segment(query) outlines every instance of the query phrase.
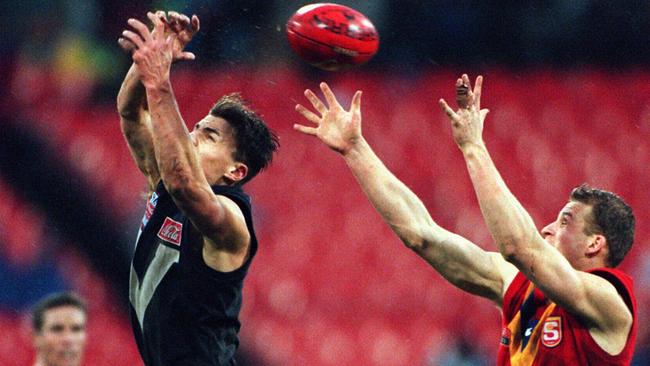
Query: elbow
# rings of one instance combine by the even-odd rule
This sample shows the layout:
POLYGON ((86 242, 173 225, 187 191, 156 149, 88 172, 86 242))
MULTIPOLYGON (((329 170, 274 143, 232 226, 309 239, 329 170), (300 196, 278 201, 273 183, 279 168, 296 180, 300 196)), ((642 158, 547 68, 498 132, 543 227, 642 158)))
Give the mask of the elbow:
POLYGON ((181 199, 191 197, 196 188, 194 181, 188 172, 180 170, 177 170, 172 172, 161 170, 160 172, 162 181, 169 194, 178 199, 181 199))
POLYGON ((410 238, 402 237, 401 239, 404 245, 409 249, 415 252, 421 252, 426 246, 426 244, 422 238, 410 238))
POLYGON ((192 185, 184 181, 176 179, 163 178, 162 179, 166 189, 171 196, 177 199, 185 200, 192 196, 193 189, 192 185))
POLYGON ((509 236, 505 237, 497 238, 496 237, 499 250, 501 254, 505 260, 511 263, 515 262, 519 256, 521 256, 525 246, 522 239, 516 236, 509 236))
POLYGON ((518 250, 517 246, 511 243, 503 243, 503 242, 499 244, 500 252, 503 258, 508 262, 512 263, 516 262, 518 256, 520 251, 518 250))
POLYGON ((410 227, 397 232, 401 240, 406 247, 414 252, 419 253, 425 250, 429 245, 432 241, 427 239, 428 237, 427 233, 428 233, 427 227, 415 226, 417 227, 410 227))
POLYGON ((505 260, 511 263, 515 264, 522 261, 525 256, 533 249, 537 242, 536 239, 536 232, 533 232, 528 235, 521 234, 523 235, 510 236, 503 238, 501 238, 497 241, 500 252, 505 260))

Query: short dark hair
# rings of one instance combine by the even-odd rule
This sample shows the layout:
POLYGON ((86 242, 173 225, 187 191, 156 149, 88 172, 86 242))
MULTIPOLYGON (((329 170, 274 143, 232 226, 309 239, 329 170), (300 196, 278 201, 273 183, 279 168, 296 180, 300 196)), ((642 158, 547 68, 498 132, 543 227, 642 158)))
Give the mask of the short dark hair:
POLYGON ((234 159, 247 165, 248 169, 247 176, 237 184, 242 185, 250 180, 271 163, 273 154, 279 148, 279 140, 276 134, 266 125, 261 116, 251 109, 237 92, 221 97, 210 110, 210 115, 223 118, 231 125, 235 132, 234 134, 236 146, 234 159))
POLYGON ((85 314, 87 314, 87 307, 84 301, 78 296, 72 293, 67 292, 55 293, 48 296, 39 301, 32 309, 31 315, 33 331, 41 332, 43 327, 45 314, 48 310, 61 307, 68 306, 76 307, 85 314))
POLYGON ((601 234, 605 236, 609 250, 609 255, 607 259, 607 265, 610 267, 615 267, 619 265, 631 248, 634 240, 635 218, 632 209, 622 198, 611 192, 593 188, 583 184, 571 190, 570 200, 584 203, 592 207, 591 217, 587 219, 588 226, 585 229, 585 234, 589 235, 594 234, 601 234))

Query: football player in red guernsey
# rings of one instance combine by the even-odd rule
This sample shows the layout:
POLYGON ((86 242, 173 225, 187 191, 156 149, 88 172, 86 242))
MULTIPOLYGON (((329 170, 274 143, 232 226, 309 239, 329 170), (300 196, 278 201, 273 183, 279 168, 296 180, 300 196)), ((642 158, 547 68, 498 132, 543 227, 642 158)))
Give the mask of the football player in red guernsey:
MULTIPOLYGON (((456 81, 458 111, 453 111, 442 98, 439 103, 450 119, 454 140, 462 152, 486 223, 504 259, 495 262, 498 283, 502 284, 500 295, 503 318, 502 340, 498 355, 498 365, 629 365, 632 359, 637 326, 636 317, 636 305, 631 278, 615 268, 623 259, 631 247, 634 234, 634 217, 631 209, 621 198, 610 192, 591 188, 585 185, 575 188, 555 220, 538 232, 530 216, 507 187, 492 161, 482 137, 484 120, 488 111, 480 107, 482 76, 477 77, 473 91, 467 74, 456 81)), ((549 170, 555 165, 562 162, 549 162, 549 170)))
POLYGON ((468 77, 464 75, 456 83, 458 110, 454 112, 443 99, 439 103, 451 120, 453 136, 463 154, 487 224, 499 248, 500 253, 486 251, 468 240, 439 226, 416 195, 390 172, 374 152, 361 133, 361 92, 357 90, 347 111, 342 107, 327 84, 319 85, 325 97, 325 103, 310 90, 304 92, 315 112, 297 104, 296 109, 312 126, 295 124, 296 131, 316 137, 342 157, 374 207, 406 246, 426 261, 449 282, 462 290, 491 300, 501 308, 503 313, 503 329, 498 356, 498 365, 627 365, 631 362, 636 334, 636 306, 630 277, 615 269, 632 246, 634 231, 634 217, 629 206, 615 194, 581 185, 571 192, 569 200, 555 220, 539 232, 528 214, 507 188, 491 160, 482 138, 483 122, 488 111, 480 108, 482 77, 478 77, 475 88, 471 90, 468 77))

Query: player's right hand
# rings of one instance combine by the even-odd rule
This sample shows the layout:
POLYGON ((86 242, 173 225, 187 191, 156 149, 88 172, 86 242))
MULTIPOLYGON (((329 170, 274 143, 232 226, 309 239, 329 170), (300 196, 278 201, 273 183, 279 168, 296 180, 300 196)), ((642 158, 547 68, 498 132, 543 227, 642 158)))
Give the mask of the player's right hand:
POLYGON ((469 78, 467 74, 463 74, 456 82, 456 100, 458 104, 458 111, 453 111, 443 98, 438 101, 441 108, 447 115, 451 123, 452 129, 452 135, 456 143, 462 151, 466 146, 483 146, 484 144, 482 137, 485 117, 489 111, 488 109, 481 109, 481 98, 483 77, 479 75, 476 79, 475 88, 472 90, 469 78))
POLYGON ((344 155, 354 148, 355 144, 362 140, 361 127, 361 114, 360 110, 361 96, 361 91, 357 91, 353 97, 349 111, 344 110, 327 84, 323 82, 319 85, 326 101, 327 106, 309 89, 305 90, 305 95, 312 105, 318 114, 311 111, 300 104, 296 105, 296 111, 300 113, 305 119, 313 123, 316 127, 311 127, 299 124, 294 124, 294 129, 298 131, 306 134, 315 136, 332 149, 344 155))

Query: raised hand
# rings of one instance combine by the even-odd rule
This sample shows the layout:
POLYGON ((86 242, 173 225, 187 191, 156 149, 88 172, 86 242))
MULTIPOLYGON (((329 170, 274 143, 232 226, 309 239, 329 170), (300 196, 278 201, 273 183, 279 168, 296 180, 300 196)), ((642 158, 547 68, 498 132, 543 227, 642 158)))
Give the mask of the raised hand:
MULTIPOLYGON (((187 52, 183 51, 186 45, 190 42, 193 37, 200 29, 200 22, 197 16, 193 15, 191 19, 187 16, 170 10, 167 14, 163 11, 156 11, 153 17, 147 14, 150 19, 158 19, 164 23, 163 33, 165 36, 176 35, 172 44, 173 56, 173 61, 188 60, 195 60, 195 55, 191 52, 187 52)), ((126 51, 130 53, 136 49, 136 45, 128 38, 123 36, 118 39, 118 44, 126 51)), ((155 35, 157 29, 154 28, 151 33, 155 35)))
POLYGON ((146 88, 158 86, 169 80, 169 75, 171 64, 173 60, 173 45, 177 35, 173 33, 167 36, 165 34, 165 23, 153 13, 149 12, 147 15, 154 25, 154 29, 151 33, 146 25, 135 19, 129 19, 128 24, 132 27, 134 31, 126 30, 121 35, 129 42, 133 44, 134 48, 132 58, 140 75, 140 79, 146 88))
POLYGON ((299 124, 294 124, 294 129, 303 133, 317 137, 330 148, 344 155, 348 152, 362 139, 361 130, 361 114, 360 110, 361 96, 362 92, 358 91, 354 94, 349 111, 344 110, 327 84, 322 82, 320 87, 325 97, 327 106, 309 89, 305 90, 304 94, 318 113, 318 115, 300 104, 296 105, 295 109, 309 121, 316 125, 312 127, 299 124))
POLYGON ((476 80, 474 90, 471 89, 469 78, 467 74, 463 74, 456 82, 456 99, 459 109, 455 112, 451 109, 444 99, 439 99, 439 104, 441 108, 447 115, 451 121, 453 138, 461 150, 466 147, 472 145, 483 145, 482 135, 485 118, 489 111, 488 109, 481 109, 480 103, 482 87, 483 77, 479 75, 476 80))
MULTIPOLYGON (((172 11, 168 11, 166 19, 166 31, 175 33, 177 36, 174 40, 173 45, 174 61, 183 60, 191 60, 195 59, 195 55, 192 53, 183 51, 186 45, 190 42, 193 37, 200 29, 200 23, 199 18, 193 14, 191 19, 186 15, 172 11)), ((164 12, 156 12, 157 17, 161 13, 161 19, 164 19, 164 12)))

